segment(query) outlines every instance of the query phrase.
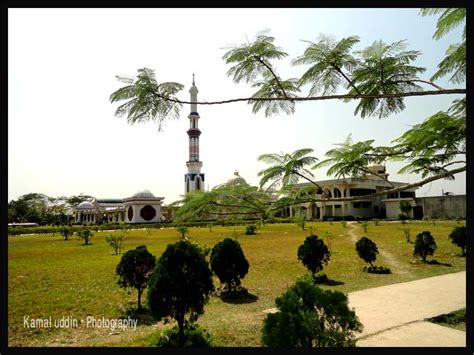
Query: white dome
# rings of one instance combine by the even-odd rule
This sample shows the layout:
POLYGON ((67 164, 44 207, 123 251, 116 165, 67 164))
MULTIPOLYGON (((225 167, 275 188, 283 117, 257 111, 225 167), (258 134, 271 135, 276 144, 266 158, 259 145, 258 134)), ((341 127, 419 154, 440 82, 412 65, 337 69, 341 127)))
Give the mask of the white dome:
POLYGON ((155 196, 148 190, 144 190, 139 192, 138 192, 133 195, 134 198, 155 198, 155 196))
POLYGON ((248 185, 245 179, 239 175, 238 171, 236 169, 232 177, 229 178, 227 182, 227 185, 238 185, 236 184, 248 185))
POLYGON ((93 204, 91 202, 87 201, 84 201, 80 203, 77 207, 77 208, 82 209, 89 209, 94 208, 93 204))

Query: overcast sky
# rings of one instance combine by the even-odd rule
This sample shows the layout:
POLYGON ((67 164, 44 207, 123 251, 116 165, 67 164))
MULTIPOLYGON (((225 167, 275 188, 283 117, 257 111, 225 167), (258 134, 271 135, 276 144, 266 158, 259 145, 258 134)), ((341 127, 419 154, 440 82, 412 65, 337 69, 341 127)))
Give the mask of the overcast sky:
MULTIPOLYGON (((291 66, 289 62, 304 51, 306 44, 300 40, 315 40, 319 33, 334 35, 338 39, 352 35, 360 35, 361 41, 356 48, 361 49, 380 39, 387 43, 406 39, 410 48, 423 52, 415 64, 428 68, 423 77, 431 77, 449 44, 460 40, 461 27, 436 42, 433 38, 437 16, 421 17, 417 9, 9 9, 8 67, 9 72, 8 157, 9 201, 32 191, 53 196, 86 194, 101 198, 125 198, 144 188, 165 199, 165 204, 173 202, 183 194, 188 152, 187 136, 189 107, 184 106, 180 120, 169 121, 161 133, 154 122, 128 125, 125 118, 114 117, 115 106, 109 102, 109 95, 121 86, 114 76, 133 76, 140 67, 155 69, 158 82, 175 81, 186 85, 179 98, 189 100, 188 91, 195 73, 199 100, 209 101, 250 96, 255 90, 244 84, 235 85, 226 75, 228 68, 222 59, 225 49, 252 40, 257 32, 268 28, 276 39, 275 43, 289 54, 289 59, 275 63, 276 70, 285 78, 301 76, 304 66, 291 66)), ((324 159, 324 153, 351 134, 354 141, 375 139, 375 145, 384 145, 436 112, 447 109, 458 95, 406 98, 406 110, 384 119, 354 117, 355 103, 346 104, 339 101, 309 102, 297 105, 295 114, 265 118, 263 113, 252 114, 251 107, 245 103, 198 107, 201 120, 200 156, 207 189, 224 182, 237 170, 250 184, 258 185, 257 173, 267 166, 257 161, 258 156, 265 153, 289 152, 310 146, 319 159, 324 159)), ((465 194, 465 173, 456 175, 455 182, 441 180, 424 186, 417 191, 417 196, 439 195, 443 189, 457 194, 465 194)), ((391 180, 413 182, 420 180, 418 175, 397 175, 400 164, 388 163, 387 167, 391 180)), ((315 171, 317 179, 326 179, 326 169, 315 171)), ((438 82, 441 86, 454 87, 445 79, 438 82)))

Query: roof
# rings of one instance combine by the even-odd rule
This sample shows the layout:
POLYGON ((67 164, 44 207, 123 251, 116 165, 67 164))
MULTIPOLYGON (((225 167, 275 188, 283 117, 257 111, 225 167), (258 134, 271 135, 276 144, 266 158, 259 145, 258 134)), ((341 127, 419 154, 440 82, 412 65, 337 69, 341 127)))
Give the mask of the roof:
POLYGON ((228 179, 226 185, 238 185, 236 184, 248 185, 248 184, 244 178, 240 176, 237 170, 235 170, 234 174, 228 179))

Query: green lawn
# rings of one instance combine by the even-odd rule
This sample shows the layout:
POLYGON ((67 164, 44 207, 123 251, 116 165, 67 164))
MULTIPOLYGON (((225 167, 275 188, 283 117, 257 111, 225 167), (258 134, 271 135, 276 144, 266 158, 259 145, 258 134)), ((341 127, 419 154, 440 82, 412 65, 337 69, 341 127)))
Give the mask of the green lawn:
MULTIPOLYGON (((265 316, 263 310, 274 307, 274 298, 284 292, 305 269, 296 257, 297 249, 309 232, 309 226, 320 238, 327 230, 333 234, 331 260, 325 271, 329 278, 344 283, 338 286, 324 286, 324 288, 346 292, 465 270, 465 258, 460 257, 460 249, 454 246, 447 237, 453 227, 457 225, 455 221, 437 221, 435 226, 430 222, 410 222, 412 241, 420 231, 429 230, 434 235, 438 248, 433 258, 440 262, 452 266, 420 264, 413 256, 413 245, 406 242, 400 222, 381 222, 377 227, 370 221, 368 230, 365 234, 360 224, 353 225, 355 237, 366 235, 378 245, 381 252, 375 264, 389 267, 393 273, 389 275, 375 275, 362 272, 363 261, 358 258, 354 246, 354 236, 349 235, 350 226, 344 229, 341 222, 316 222, 306 223, 306 232, 291 224, 266 225, 255 236, 243 235, 244 226, 228 227, 214 227, 211 232, 206 228, 190 228, 190 238, 211 247, 235 231, 250 265, 249 272, 242 284, 259 299, 253 303, 239 304, 225 303, 215 297, 211 298, 198 322, 211 333, 217 346, 259 346, 262 322, 265 316)), ((9 346, 145 346, 150 336, 162 329, 163 324, 146 322, 139 326, 135 332, 129 329, 112 333, 107 329, 80 327, 76 329, 29 329, 23 325, 23 317, 37 318, 70 316, 79 319, 91 315, 96 317, 115 318, 123 316, 128 308, 136 304, 136 291, 127 292, 119 288, 115 279, 115 267, 121 258, 114 255, 104 238, 111 232, 99 232, 94 235, 91 246, 81 246, 82 241, 75 239, 64 241, 58 236, 18 236, 9 238, 8 287, 9 346)), ((158 258, 169 243, 177 241, 180 237, 175 229, 129 231, 125 239, 124 251, 143 244, 158 258)), ((220 285, 215 278, 215 286, 220 285)))

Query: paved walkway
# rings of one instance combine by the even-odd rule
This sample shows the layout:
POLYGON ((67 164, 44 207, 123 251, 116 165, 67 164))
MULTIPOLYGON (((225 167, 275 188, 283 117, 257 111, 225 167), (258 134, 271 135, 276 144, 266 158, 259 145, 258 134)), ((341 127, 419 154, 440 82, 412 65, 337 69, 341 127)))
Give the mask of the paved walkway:
MULTIPOLYGON (((358 346, 406 346, 410 347, 421 346, 425 347, 432 346, 466 347, 466 333, 424 321, 425 319, 454 311, 466 307, 466 272, 459 272, 407 282, 378 287, 354 292, 348 294, 349 306, 354 308, 357 315, 364 326, 364 330, 359 336, 358 346)), ((267 313, 278 311, 275 309, 263 311, 267 313)))

